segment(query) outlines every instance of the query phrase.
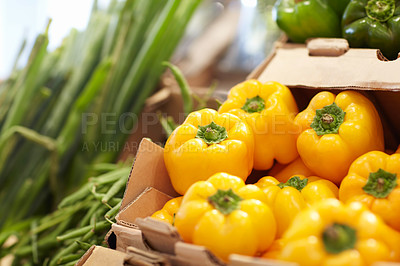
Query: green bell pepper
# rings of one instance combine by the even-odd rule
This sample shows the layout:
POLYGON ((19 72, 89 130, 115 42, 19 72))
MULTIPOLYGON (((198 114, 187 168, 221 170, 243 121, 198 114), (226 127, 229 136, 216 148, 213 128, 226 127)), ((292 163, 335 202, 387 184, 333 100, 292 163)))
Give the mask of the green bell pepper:
POLYGON ((396 59, 400 50, 400 0, 352 0, 347 7, 343 15, 342 26, 343 24, 343 37, 347 39, 351 47, 370 48, 375 48, 380 49, 384 56, 390 59, 396 59))
POLYGON ((341 19, 343 12, 350 0, 277 0, 273 9, 273 14, 279 28, 284 31, 293 42, 303 43, 307 38, 318 37, 341 37, 341 19))

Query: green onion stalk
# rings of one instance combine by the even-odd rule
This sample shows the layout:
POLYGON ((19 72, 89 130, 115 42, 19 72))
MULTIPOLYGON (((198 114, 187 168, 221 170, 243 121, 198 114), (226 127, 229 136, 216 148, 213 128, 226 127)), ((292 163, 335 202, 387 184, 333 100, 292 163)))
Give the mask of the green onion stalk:
MULTIPOLYGON (((100 8, 95 0, 87 27, 84 31, 71 30, 58 48, 53 51, 48 50, 48 30, 51 25, 51 20, 44 32, 37 37, 26 65, 21 69, 15 66, 9 78, 0 84, 0 202, 0 223, 1 241, 5 242, 7 236, 20 230, 30 230, 29 238, 22 238, 18 243, 18 254, 32 253, 36 262, 41 255, 41 247, 52 246, 54 236, 71 226, 62 218, 78 211, 72 206, 59 214, 58 219, 50 219, 47 226, 51 227, 52 220, 59 221, 59 230, 42 239, 43 222, 40 217, 55 210, 58 203, 64 204, 66 195, 86 190, 88 178, 98 173, 93 166, 116 162, 126 140, 134 127, 146 99, 153 93, 166 66, 161 63, 169 60, 183 35, 189 20, 202 0, 150 0, 146 1, 124 0, 112 0, 106 9, 100 8), (122 120, 124 116, 131 119, 122 120)), ((97 233, 89 229, 80 244, 72 237, 73 251, 83 245, 97 233)), ((114 209, 115 205, 108 204, 116 195, 104 193, 108 195, 97 206, 114 209)), ((81 253, 68 253, 69 257, 62 256, 58 258, 64 263, 73 261, 81 253)), ((109 223, 103 222, 95 228, 101 228, 109 223)), ((87 199, 83 196, 80 201, 84 205, 87 199)), ((115 180, 118 187, 125 182, 115 180)), ((96 190, 97 196, 104 192, 96 190)), ((26 44, 21 45, 21 54, 26 44)), ((84 223, 91 221, 87 216, 84 223)), ((93 207, 90 212, 98 211, 93 207)), ((63 241, 70 241, 63 236, 63 241)), ((99 221, 92 221, 92 225, 99 221)))

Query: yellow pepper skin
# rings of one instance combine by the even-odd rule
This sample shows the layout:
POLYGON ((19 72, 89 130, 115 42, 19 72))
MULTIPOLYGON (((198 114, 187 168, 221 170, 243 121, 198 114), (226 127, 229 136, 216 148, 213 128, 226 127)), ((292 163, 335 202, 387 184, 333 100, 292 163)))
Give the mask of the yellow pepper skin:
POLYGON ((296 145, 296 140, 299 129, 294 125, 294 118, 298 111, 297 105, 291 92, 286 86, 276 82, 268 82, 263 84, 256 80, 248 80, 233 87, 228 94, 228 99, 219 107, 219 113, 231 113, 241 118, 249 124, 253 130, 255 139, 254 162, 254 168, 258 170, 266 170, 272 167, 275 160, 282 164, 287 164, 295 159, 298 155, 296 145))
POLYGON ((277 260, 280 253, 285 244, 284 239, 280 238, 275 240, 267 251, 263 254, 262 255, 263 258, 277 260))
POLYGON ((400 261, 400 233, 394 230, 385 224, 380 217, 372 213, 362 204, 358 202, 353 202, 346 205, 336 199, 325 199, 315 204, 299 213, 283 236, 283 246, 277 258, 281 260, 296 262, 301 266, 313 266, 319 265, 323 266, 350 265, 371 265, 375 262, 392 261, 400 261))
POLYGON ((181 196, 172 199, 166 202, 162 209, 155 212, 151 215, 152 218, 169 223, 169 224, 174 225, 174 217, 176 214, 181 204, 183 196, 181 196))
POLYGON ((271 176, 275 177, 278 181, 283 182, 287 182, 289 178, 295 175, 312 176, 316 175, 304 164, 304 163, 300 157, 297 158, 297 159, 286 165, 282 165, 278 163, 277 163, 269 170, 268 175, 271 176))
POLYGON ((201 245, 206 247, 217 256, 226 262, 230 254, 234 253, 251 256, 265 252, 274 240, 276 232, 276 223, 272 211, 266 203, 266 196, 256 185, 246 185, 242 179, 225 173, 219 173, 212 176, 206 181, 199 181, 192 185, 184 196, 182 202, 181 206, 176 215, 175 222, 175 226, 185 242, 201 245))
POLYGON ((199 111, 190 113, 182 125, 176 128, 167 140, 164 150, 164 161, 173 186, 175 191, 183 195, 190 186, 197 181, 205 180, 215 173, 224 172, 240 177, 245 181, 252 170, 253 164, 254 140, 252 132, 249 126, 237 117, 231 114, 220 114, 216 111, 211 109, 204 109, 199 111))
POLYGON ((399 231, 400 231, 400 183, 399 179, 400 173, 400 154, 396 153, 391 155, 378 151, 372 151, 361 156, 353 162, 346 177, 342 181, 339 192, 339 199, 345 202, 352 201, 358 201, 363 203, 373 212, 378 215, 390 226, 399 231))
POLYGON ((274 177, 268 176, 261 178, 255 185, 262 189, 266 195, 268 205, 272 208, 277 224, 277 236, 281 237, 285 231, 290 225, 295 216, 303 209, 320 200, 328 198, 338 198, 338 187, 331 182, 315 176, 307 177, 301 175, 297 175, 290 178, 288 182, 282 183, 275 179, 274 177))
POLYGON ((297 146, 300 156, 307 167, 314 172, 318 176, 330 180, 338 185, 345 176, 352 162, 361 155, 369 151, 375 150, 379 150, 383 151, 384 145, 383 130, 379 116, 373 104, 365 97, 359 93, 354 91, 343 91, 336 96, 330 92, 324 91, 315 95, 310 102, 307 108, 296 116, 295 121, 303 129, 297 140, 297 146))

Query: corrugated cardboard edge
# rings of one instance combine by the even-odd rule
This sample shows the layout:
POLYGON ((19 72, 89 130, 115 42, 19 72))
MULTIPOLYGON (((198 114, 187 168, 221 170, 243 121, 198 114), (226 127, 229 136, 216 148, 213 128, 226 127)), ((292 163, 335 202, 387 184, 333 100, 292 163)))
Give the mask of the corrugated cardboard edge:
POLYGON ((150 250, 150 248, 144 243, 141 230, 127 227, 125 226, 114 223, 113 225, 112 223, 112 230, 116 237, 116 250, 123 252, 126 252, 127 248, 131 246, 144 250, 150 250))
POLYGON ((89 265, 100 266, 115 266, 119 265, 123 266, 125 261, 128 259, 128 255, 122 252, 107 248, 100 246, 92 245, 87 251, 81 258, 77 263, 76 266, 82 266, 84 265, 91 260, 95 260, 96 263, 93 264, 93 262, 89 265), (106 257, 109 262, 109 260, 113 260, 113 264, 107 263, 106 263, 105 259, 106 257), (101 262, 103 261, 104 263, 101 262))
POLYGON ((170 266, 171 264, 167 258, 153 252, 144 251, 144 250, 133 247, 128 247, 126 251, 126 252, 129 256, 129 258, 127 262, 133 265, 146 266, 157 265, 170 266))
POLYGON ((76 264, 75 266, 82 266, 90 256, 91 255, 93 251, 96 246, 94 245, 90 247, 80 259, 76 264))
MULTIPOLYGON (((184 266, 193 265, 192 259, 188 259, 179 257, 174 254, 162 253, 150 248, 148 244, 144 238, 143 239, 142 231, 137 229, 129 228, 121 225, 113 224, 112 229, 118 237, 117 238, 118 241, 117 246, 117 250, 128 253, 130 256, 132 252, 139 253, 146 256, 156 257, 165 259, 173 265, 176 266, 184 266)), ((127 262, 131 262, 131 264, 138 265, 133 263, 132 264, 132 259, 127 262)), ((160 263, 162 264, 155 264, 158 265, 169 265, 160 263)), ((146 264, 150 262, 145 259, 146 264)), ((140 259, 137 255, 135 259, 140 259)))
POLYGON ((175 252, 177 256, 177 257, 192 261, 195 262, 192 264, 197 265, 218 266, 222 266, 227 265, 219 259, 210 251, 205 247, 187 243, 180 241, 175 244, 175 252))
POLYGON ((149 248, 158 252, 174 256, 182 261, 186 261, 191 265, 200 265, 221 266, 226 265, 207 249, 203 246, 199 246, 191 244, 184 243, 176 229, 176 228, 167 223, 156 220, 150 217, 145 218, 139 218, 135 221, 142 233, 143 240, 149 248))
POLYGON ((144 236, 144 240, 149 247, 154 250, 164 253, 171 254, 175 254, 175 244, 182 240, 176 228, 167 223, 154 219, 150 217, 143 218, 137 218, 135 222, 144 236))
POLYGON ((128 204, 134 200, 148 187, 153 187, 164 193, 173 197, 179 196, 174 190, 171 183, 166 169, 164 164, 163 155, 163 148, 145 138, 140 143, 139 148, 132 167, 122 202, 121 209, 125 208, 128 204), (152 168, 148 167, 148 161, 151 161, 152 168), (141 176, 150 176, 147 178, 141 178, 141 176), (152 177, 158 177, 156 178, 150 178, 152 177))
POLYGON ((248 80, 251 79, 257 79, 267 66, 274 57, 276 54, 276 50, 281 47, 288 41, 288 37, 284 34, 282 34, 277 40, 274 44, 273 47, 267 57, 251 72, 249 74, 246 79, 248 80))
POLYGON ((151 215, 156 211, 161 209, 167 201, 174 198, 152 187, 147 187, 141 194, 124 208, 120 210, 116 217, 117 224, 123 225, 132 228, 138 228, 134 221, 137 218, 144 218, 151 215), (143 211, 143 206, 145 207, 143 211))
POLYGON ((178 233, 175 227, 163 222, 147 217, 146 219, 138 218, 136 223, 137 223, 142 234, 143 240, 146 244, 152 250, 171 257, 180 259, 180 261, 186 261, 191 265, 227 266, 225 265, 234 266, 242 265, 251 266, 296 266, 296 263, 279 261, 233 254, 228 258, 230 259, 228 264, 225 263, 218 258, 210 251, 206 247, 183 242, 178 233))
POLYGON ((233 254, 229 256, 229 262, 228 266, 240 266, 244 265, 249 266, 298 266, 298 264, 293 262, 280 261, 268 259, 253 257, 246 256, 235 254, 233 254))

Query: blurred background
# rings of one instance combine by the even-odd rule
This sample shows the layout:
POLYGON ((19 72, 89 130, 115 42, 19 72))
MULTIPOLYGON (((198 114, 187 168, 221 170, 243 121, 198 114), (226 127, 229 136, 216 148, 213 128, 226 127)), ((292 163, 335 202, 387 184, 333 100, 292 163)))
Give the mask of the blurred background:
MULTIPOLYGON (((218 89, 226 89, 244 79, 268 54, 271 50, 274 42, 281 33, 272 18, 272 6, 276 0, 205 0, 198 9, 187 28, 185 36, 176 50, 173 60, 181 67, 190 84, 194 86, 207 86, 213 81, 218 80, 218 89)), ((26 47, 18 62, 18 66, 22 67, 26 64, 29 52, 37 35, 45 30, 49 18, 53 19, 49 31, 49 49, 55 49, 60 46, 64 37, 70 32, 71 28, 82 30, 86 28, 94 0, 0 0, 0 79, 4 79, 9 76, 21 46, 26 40, 26 47)), ((105 7, 109 4, 109 0, 96 1, 100 7, 105 7)))

